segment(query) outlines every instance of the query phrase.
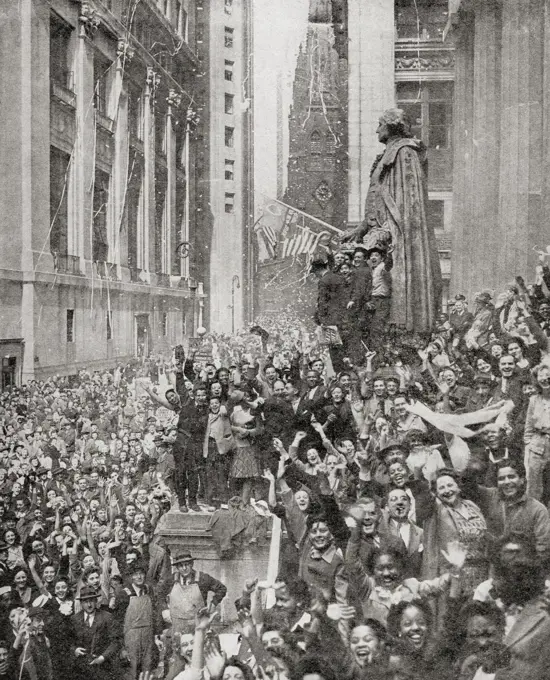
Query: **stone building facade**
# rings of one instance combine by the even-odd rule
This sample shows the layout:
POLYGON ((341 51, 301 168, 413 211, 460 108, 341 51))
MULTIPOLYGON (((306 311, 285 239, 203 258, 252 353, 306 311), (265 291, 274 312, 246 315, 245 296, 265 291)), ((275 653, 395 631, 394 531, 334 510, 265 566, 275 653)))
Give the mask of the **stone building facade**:
MULTIPOLYGON (((168 351, 209 321, 204 310, 205 285, 213 299, 226 282, 210 275, 208 239, 216 239, 200 221, 200 212, 208 202, 203 189, 209 184, 211 167, 198 161, 209 128, 204 128, 203 112, 208 108, 208 93, 201 89, 201 78, 214 82, 211 69, 219 68, 216 78, 224 80, 224 63, 210 62, 200 43, 201 36, 210 29, 210 3, 193 0, 143 0, 129 3, 122 0, 23 0, 3 5, 0 27, 1 70, 0 89, 0 162, 3 180, 0 187, 0 296, 0 341, 3 351, 2 387, 34 378, 73 373, 80 368, 104 368, 136 356, 168 351)), ((233 227, 242 239, 242 220, 235 219, 236 227, 225 225, 225 238, 231 239, 233 227)), ((220 12, 230 11, 232 3, 223 0, 220 12)), ((232 153, 238 158, 241 149, 236 145, 232 153)), ((240 97, 234 107, 240 111, 240 97)))

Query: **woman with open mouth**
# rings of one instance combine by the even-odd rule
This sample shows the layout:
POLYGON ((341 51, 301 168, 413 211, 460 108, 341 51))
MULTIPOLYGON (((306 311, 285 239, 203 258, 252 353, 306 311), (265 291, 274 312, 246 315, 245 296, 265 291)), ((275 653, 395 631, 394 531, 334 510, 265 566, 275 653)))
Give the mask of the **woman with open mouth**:
POLYGON ((424 579, 436 578, 448 570, 448 563, 440 551, 450 542, 458 541, 466 549, 466 557, 461 576, 463 592, 467 595, 472 594, 478 584, 486 579, 488 575, 489 563, 486 552, 486 544, 487 526, 485 518, 477 505, 471 501, 462 498, 458 475, 454 470, 444 469, 439 471, 432 486, 435 496, 430 517, 424 522, 424 549, 422 575, 424 579))
POLYGON ((364 618, 374 619, 385 625, 391 608, 398 604, 419 599, 423 600, 437 596, 448 591, 451 597, 456 597, 460 590, 460 575, 466 556, 466 551, 456 542, 451 542, 443 552, 444 558, 450 566, 449 571, 434 579, 423 581, 413 578, 405 578, 407 557, 397 548, 384 548, 374 552, 370 557, 363 572, 361 564, 356 564, 354 577, 359 585, 359 594, 364 618))
POLYGON ((456 677, 452 672, 452 664, 450 659, 446 654, 442 654, 436 635, 433 613, 428 603, 422 600, 415 600, 408 602, 402 602, 392 608, 388 620, 387 630, 390 637, 396 640, 395 649, 390 650, 390 669, 393 664, 391 657, 396 655, 401 656, 405 666, 409 668, 410 673, 396 675, 391 677, 402 677, 421 678, 425 680, 439 680, 443 678, 456 677))

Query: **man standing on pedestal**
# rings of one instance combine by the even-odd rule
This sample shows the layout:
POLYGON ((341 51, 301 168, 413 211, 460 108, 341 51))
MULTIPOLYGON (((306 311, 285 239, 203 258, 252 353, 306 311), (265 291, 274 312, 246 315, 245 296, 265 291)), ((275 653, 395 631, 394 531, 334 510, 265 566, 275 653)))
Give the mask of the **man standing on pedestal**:
POLYGON ((427 197, 426 174, 426 149, 420 140, 412 138, 409 122, 403 110, 390 108, 381 116, 377 130, 378 140, 387 146, 385 151, 377 157, 373 167, 366 203, 364 221, 362 225, 345 235, 343 241, 362 241, 366 235, 365 248, 391 248, 393 262, 392 273, 392 296, 390 323, 409 331, 420 332, 430 332, 436 319, 440 302, 442 285, 439 259, 433 229, 427 222, 426 211, 427 197))
POLYGON ((330 270, 326 261, 316 260, 311 263, 310 273, 315 275, 318 279, 318 298, 317 307, 314 317, 314 321, 322 330, 323 337, 322 342, 328 342, 331 359, 334 371, 338 373, 344 369, 343 359, 345 355, 340 336, 340 330, 342 326, 348 301, 345 288, 344 278, 339 274, 330 270))

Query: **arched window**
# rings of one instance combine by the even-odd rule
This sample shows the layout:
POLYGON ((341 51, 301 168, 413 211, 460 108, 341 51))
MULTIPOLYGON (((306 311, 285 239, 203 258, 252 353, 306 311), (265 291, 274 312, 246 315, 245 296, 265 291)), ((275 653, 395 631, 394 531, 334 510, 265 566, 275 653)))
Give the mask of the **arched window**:
POLYGON ((326 146, 327 154, 333 155, 335 153, 336 149, 336 142, 335 137, 333 133, 329 131, 326 135, 326 146))
POLYGON ((323 145, 322 138, 321 134, 317 131, 313 131, 310 137, 310 149, 312 154, 316 154, 318 155, 322 153, 323 149, 323 145))

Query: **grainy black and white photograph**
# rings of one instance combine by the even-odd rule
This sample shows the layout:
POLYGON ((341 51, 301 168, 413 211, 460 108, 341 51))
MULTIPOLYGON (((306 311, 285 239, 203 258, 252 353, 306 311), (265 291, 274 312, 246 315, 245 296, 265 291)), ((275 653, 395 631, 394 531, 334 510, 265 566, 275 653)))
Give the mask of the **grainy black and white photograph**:
POLYGON ((550 0, 0 0, 0 680, 550 680, 550 0))

